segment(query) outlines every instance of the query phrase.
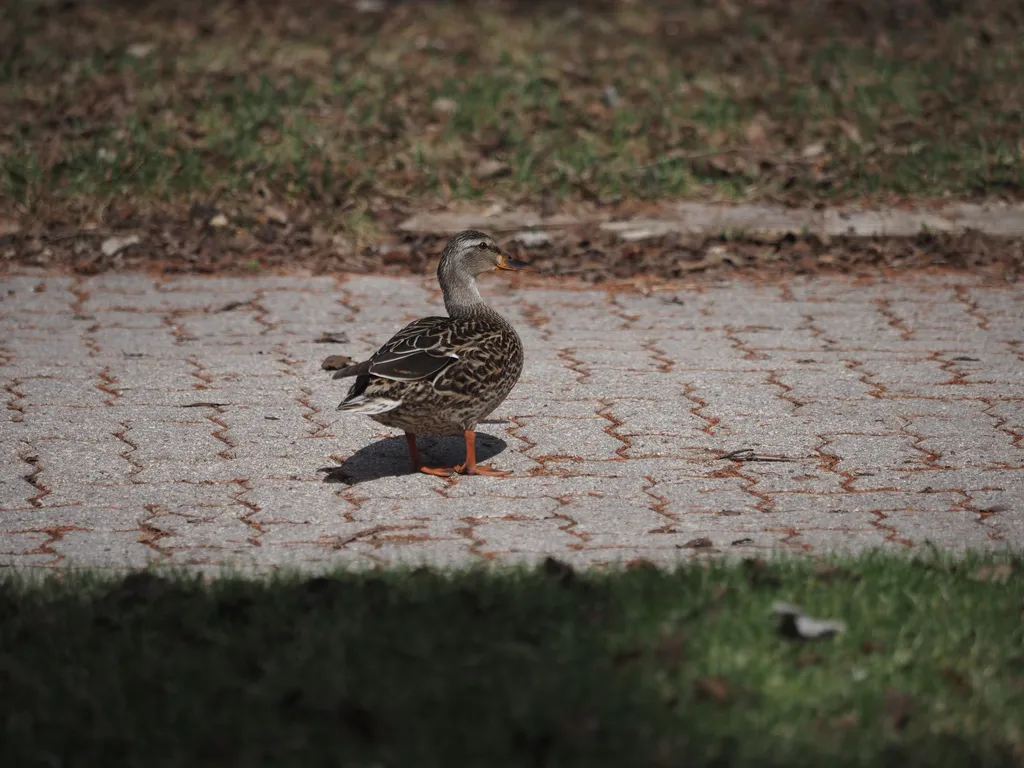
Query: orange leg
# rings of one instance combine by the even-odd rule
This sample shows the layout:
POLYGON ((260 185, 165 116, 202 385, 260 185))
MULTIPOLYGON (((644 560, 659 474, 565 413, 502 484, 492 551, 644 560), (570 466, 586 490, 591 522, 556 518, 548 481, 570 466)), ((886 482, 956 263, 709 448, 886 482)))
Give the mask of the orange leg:
POLYGON ((405 432, 405 435, 407 442, 414 471, 420 471, 423 467, 421 458, 418 452, 416 441, 416 437, 414 433, 405 432))
POLYGON ((413 465, 415 471, 437 476, 448 477, 455 473, 474 475, 497 476, 501 477, 510 475, 510 472, 495 469, 488 465, 480 465, 476 464, 475 447, 475 440, 476 434, 474 430, 464 430, 464 436, 466 447, 466 462, 451 468, 438 468, 425 466, 420 457, 416 445, 416 436, 410 432, 405 433, 413 465))
POLYGON ((477 465, 475 453, 475 440, 476 434, 474 430, 465 430, 464 435, 466 447, 466 458, 465 463, 454 468, 456 472, 463 473, 469 475, 479 475, 505 477, 511 474, 511 472, 498 470, 489 465, 477 465))
POLYGON ((413 466, 414 471, 444 477, 448 477, 452 474, 453 470, 448 468, 440 468, 428 467, 424 465, 417 449, 415 434, 407 432, 405 434, 413 466))

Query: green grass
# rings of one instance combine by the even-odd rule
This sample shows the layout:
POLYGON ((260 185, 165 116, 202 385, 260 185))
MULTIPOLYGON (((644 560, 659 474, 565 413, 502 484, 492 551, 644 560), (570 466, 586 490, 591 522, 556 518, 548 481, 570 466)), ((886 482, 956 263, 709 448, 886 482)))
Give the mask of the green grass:
POLYGON ((989 0, 975 8, 896 22, 884 16, 846 20, 838 10, 818 18, 805 2, 760 4, 736 15, 699 0, 666 11, 655 4, 610 3, 611 9, 573 15, 484 4, 424 3, 380 15, 256 2, 243 12, 229 3, 158 3, 129 14, 114 0, 45 11, 39 0, 20 0, 0 12, 0 51, 0 193, 30 212, 74 202, 98 205, 126 197, 140 205, 186 201, 197 197, 240 198, 263 186, 289 201, 330 208, 356 199, 371 207, 389 199, 559 198, 605 201, 691 197, 839 199, 893 195, 1015 196, 1024 191, 1022 152, 1024 49, 1020 15, 1011 0, 989 0), (484 158, 508 166, 497 177, 478 177, 484 158), (612 85, 622 99, 617 109, 602 105, 601 92, 612 85), (139 42, 153 45, 143 56, 133 49, 139 42))
POLYGON ((12 766, 537 765, 555 766, 884 765, 1024 765, 1024 572, 1020 558, 971 556, 959 562, 937 555, 915 560, 877 555, 823 565, 807 561, 692 566, 670 573, 645 567, 601 575, 545 570, 448 573, 393 571, 308 578, 285 576, 261 580, 133 577, 120 581, 94 574, 52 576, 44 581, 7 577, 0 587, 0 764, 12 766), (804 642, 781 637, 770 609, 776 599, 799 603, 810 615, 844 620, 850 628, 838 637, 804 642))

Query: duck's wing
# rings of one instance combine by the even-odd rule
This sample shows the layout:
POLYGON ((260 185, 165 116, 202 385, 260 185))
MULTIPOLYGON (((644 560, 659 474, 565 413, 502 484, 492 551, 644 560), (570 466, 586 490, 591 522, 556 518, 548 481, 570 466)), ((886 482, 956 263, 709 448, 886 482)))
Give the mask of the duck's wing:
POLYGON ((398 381, 412 381, 432 377, 459 358, 451 343, 451 319, 446 317, 429 317, 412 322, 397 333, 366 361, 349 366, 338 371, 333 375, 334 379, 368 375, 398 381))

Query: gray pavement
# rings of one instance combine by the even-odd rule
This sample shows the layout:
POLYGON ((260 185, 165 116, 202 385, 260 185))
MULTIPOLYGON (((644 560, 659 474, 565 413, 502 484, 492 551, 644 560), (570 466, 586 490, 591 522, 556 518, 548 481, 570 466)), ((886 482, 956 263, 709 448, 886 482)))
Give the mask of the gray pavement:
MULTIPOLYGON (((922 547, 999 549, 1024 545, 1024 291, 964 277, 915 276, 895 281, 815 277, 765 285, 735 281, 616 292, 555 283, 540 287, 489 277, 482 290, 519 328, 528 352, 524 377, 491 422, 481 425, 480 455, 516 476, 443 479, 409 473, 404 440, 366 418, 334 411, 348 383, 332 381, 319 364, 332 353, 362 358, 407 321, 440 308, 439 293, 430 279, 381 277, 285 278, 13 277, 0 282, 0 364, 7 407, 0 443, 0 566, 177 566, 211 569, 418 563, 524 562, 552 555, 581 566, 645 559, 662 564, 695 557, 922 547), (323 332, 347 332, 350 343, 316 343, 323 332)), ((424 440, 425 457, 437 463, 462 460, 458 439, 424 440)))
POLYGON ((500 206, 479 210, 420 212, 399 225, 403 231, 436 234, 452 234, 464 229, 479 229, 490 232, 520 232, 521 239, 543 242, 548 231, 589 223, 627 242, 663 237, 674 233, 716 236, 724 232, 741 233, 747 237, 764 237, 774 240, 786 235, 804 236, 810 234, 825 240, 837 237, 867 238, 888 237, 913 237, 923 232, 956 234, 972 231, 999 238, 1016 238, 1024 236, 1024 205, 1002 203, 953 203, 925 208, 866 209, 861 207, 796 208, 778 205, 677 202, 653 206, 644 217, 621 218, 621 214, 598 210, 574 216, 559 213, 549 217, 532 210, 507 210, 500 206))

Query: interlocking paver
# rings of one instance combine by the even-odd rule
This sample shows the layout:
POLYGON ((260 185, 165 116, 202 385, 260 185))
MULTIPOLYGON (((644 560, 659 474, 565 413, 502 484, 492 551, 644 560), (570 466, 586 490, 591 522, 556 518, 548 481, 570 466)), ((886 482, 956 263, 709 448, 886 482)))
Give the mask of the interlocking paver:
MULTIPOLYGON (((488 281, 482 290, 521 330, 528 354, 523 378, 506 403, 480 429, 478 455, 514 472, 513 478, 440 478, 410 474, 404 439, 365 418, 341 416, 334 409, 348 387, 319 369, 331 353, 363 357, 410 319, 440 311, 440 295, 431 279, 374 276, 156 279, 132 274, 89 277, 9 277, 0 293, 0 372, 7 409, 0 446, 0 565, 47 567, 172 565, 200 569, 449 564, 535 562, 550 554, 576 565, 603 566, 642 558, 662 565, 690 558, 920 547, 929 542, 949 549, 1022 547, 1024 538, 1024 292, 965 276, 917 275, 896 280, 798 279, 776 284, 698 283, 641 291, 488 281), (348 334, 347 343, 315 343, 324 332, 348 334)), ((459 439, 423 438, 419 447, 430 462, 455 464, 463 458, 459 439)))

